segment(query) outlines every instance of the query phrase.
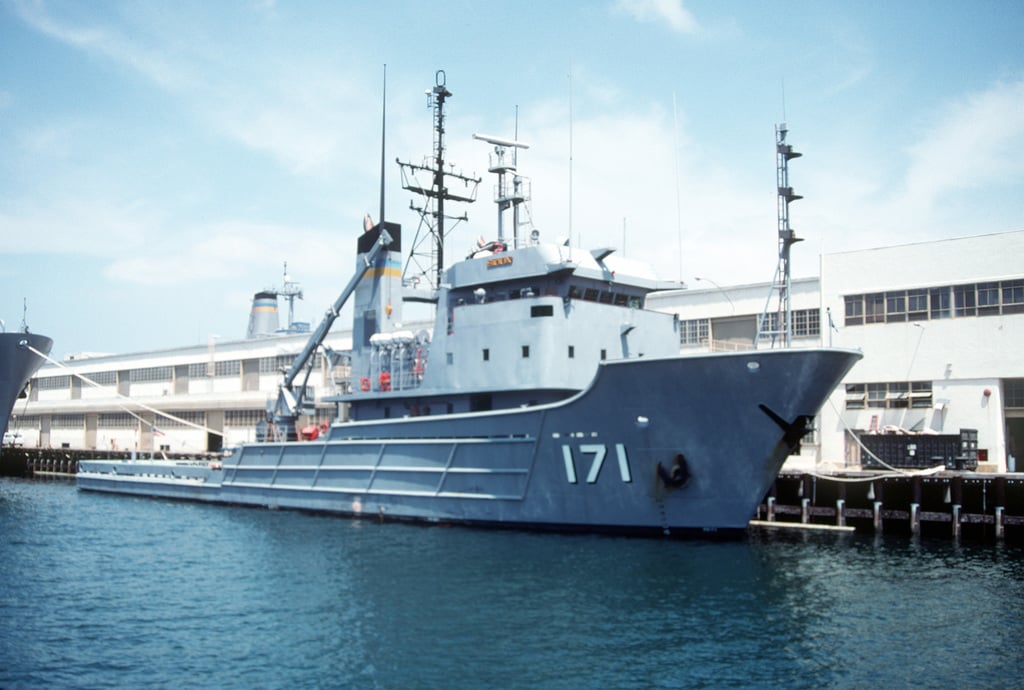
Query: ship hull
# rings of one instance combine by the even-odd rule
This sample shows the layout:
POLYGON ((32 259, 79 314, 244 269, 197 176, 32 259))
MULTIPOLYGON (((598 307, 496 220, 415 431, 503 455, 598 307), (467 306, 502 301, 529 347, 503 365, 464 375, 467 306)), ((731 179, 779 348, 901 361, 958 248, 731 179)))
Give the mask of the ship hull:
POLYGON ((843 350, 801 349, 621 361, 603 364, 589 388, 562 403, 503 411, 337 424, 322 441, 244 445, 217 467, 149 462, 82 461, 77 480, 81 489, 325 512, 379 518, 574 531, 675 534, 743 531, 800 434, 786 425, 814 415, 860 354, 843 350))
POLYGON ((3 433, 7 431, 7 424, 17 399, 29 380, 42 364, 44 359, 28 349, 24 343, 45 354, 49 353, 53 343, 52 339, 38 334, 15 332, 13 333, 0 333, 0 412, 4 413, 1 423, 3 433))

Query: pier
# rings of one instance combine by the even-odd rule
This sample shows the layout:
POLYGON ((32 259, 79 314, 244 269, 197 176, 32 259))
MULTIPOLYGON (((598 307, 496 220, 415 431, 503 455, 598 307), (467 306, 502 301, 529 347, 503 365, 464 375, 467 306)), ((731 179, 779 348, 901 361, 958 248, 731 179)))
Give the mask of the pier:
POLYGON ((945 471, 929 474, 880 473, 870 471, 827 474, 781 473, 757 511, 756 522, 764 524, 795 527, 830 526, 840 528, 852 527, 859 532, 916 535, 983 540, 1024 540, 1024 473, 988 473, 945 471))
POLYGON ((219 453, 191 453, 171 452, 143 453, 127 450, 107 450, 60 448, 29 448, 4 446, 0 455, 0 476, 27 476, 55 474, 72 475, 77 474, 79 460, 102 459, 128 460, 133 457, 144 458, 155 457, 171 460, 210 460, 221 457, 219 453))

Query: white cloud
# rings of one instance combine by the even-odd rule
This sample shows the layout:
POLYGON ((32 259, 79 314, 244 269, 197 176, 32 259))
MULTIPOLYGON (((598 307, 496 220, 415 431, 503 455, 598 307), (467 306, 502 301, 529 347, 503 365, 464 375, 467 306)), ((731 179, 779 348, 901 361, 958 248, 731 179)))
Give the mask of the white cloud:
POLYGON ((188 285, 211 281, 233 281, 239 279, 253 279, 252 275, 277 276, 282 260, 288 260, 295 274, 310 278, 328 275, 336 270, 336 263, 330 258, 335 253, 324 249, 338 243, 338 234, 312 228, 236 220, 228 220, 179 229, 173 233, 162 233, 163 240, 155 240, 142 251, 136 250, 111 261, 103 271, 108 278, 123 283, 142 285, 188 285), (301 238, 300 243, 288 242, 289 238, 301 238))
POLYGON ((144 245, 147 234, 160 223, 159 212, 147 203, 139 201, 116 203, 103 199, 72 196, 68 198, 46 200, 46 206, 3 204, 11 210, 0 212, 0 240, 6 252, 15 253, 45 252, 60 254, 79 254, 85 256, 112 256, 144 245))
POLYGON ((100 55, 127 66, 166 89, 181 89, 190 81, 187 76, 158 50, 145 48, 139 43, 122 35, 116 31, 101 26, 87 27, 75 26, 59 21, 50 15, 42 3, 18 2, 15 7, 23 21, 37 30, 63 43, 100 55))
POLYGON ((1019 186, 1024 170, 1024 80, 1010 83, 1001 83, 949 106, 939 116, 936 122, 925 130, 922 139, 908 149, 911 161, 906 180, 906 199, 921 208, 930 208, 944 195, 963 190, 976 189, 991 185, 1019 186))
POLYGON ((683 5, 682 0, 617 0, 615 4, 615 10, 631 15, 636 21, 666 23, 674 32, 690 34, 696 33, 699 27, 695 18, 683 5))

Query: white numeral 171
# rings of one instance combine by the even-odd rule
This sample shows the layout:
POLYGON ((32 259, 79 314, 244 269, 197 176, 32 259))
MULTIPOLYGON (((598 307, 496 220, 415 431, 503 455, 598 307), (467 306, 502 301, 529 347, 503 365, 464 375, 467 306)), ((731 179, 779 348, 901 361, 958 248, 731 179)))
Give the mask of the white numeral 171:
MULTIPOLYGON (((589 454, 593 456, 586 478, 586 482, 591 484, 596 483, 607 453, 607 446, 602 444, 580 444, 579 451, 584 454, 589 454)), ((561 447, 566 475, 568 482, 574 484, 578 483, 575 463, 571 446, 564 443, 561 447)), ((615 444, 615 450, 617 458, 620 477, 623 482, 628 483, 632 481, 626 450, 624 444, 615 444)))

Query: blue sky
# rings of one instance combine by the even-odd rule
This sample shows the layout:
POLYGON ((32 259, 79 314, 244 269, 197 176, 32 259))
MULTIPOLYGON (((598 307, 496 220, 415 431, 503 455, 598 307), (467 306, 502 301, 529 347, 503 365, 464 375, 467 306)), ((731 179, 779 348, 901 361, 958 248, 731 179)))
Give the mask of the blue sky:
MULTIPOLYGON (((692 284, 698 275, 722 285, 770 280, 777 259, 774 126, 785 118, 800 158, 790 164, 791 183, 805 198, 791 207, 792 226, 805 241, 794 249, 794 276, 816 275, 820 253, 1024 229, 1024 4, 1018 0, 967 2, 721 2, 688 0, 339 2, 253 0, 198 2, 0 0, 0 317, 15 330, 27 299, 29 327, 55 337, 54 353, 138 351, 244 337, 252 293, 281 283, 283 261, 306 291, 296 316, 316 323, 353 272, 354 248, 364 213, 378 216, 381 81, 387 63, 388 159, 419 160, 431 150, 431 114, 423 94, 444 69, 448 88, 448 158, 462 171, 486 177, 466 222, 450 235, 448 257, 462 256, 476 237, 496 234, 486 147, 471 133, 514 134, 532 146, 519 157, 520 171, 532 179, 534 225, 547 237, 570 236, 585 247, 610 245, 654 265, 660 277, 692 284)), ((387 167, 387 216, 411 233, 417 224, 394 164, 387 167)))

